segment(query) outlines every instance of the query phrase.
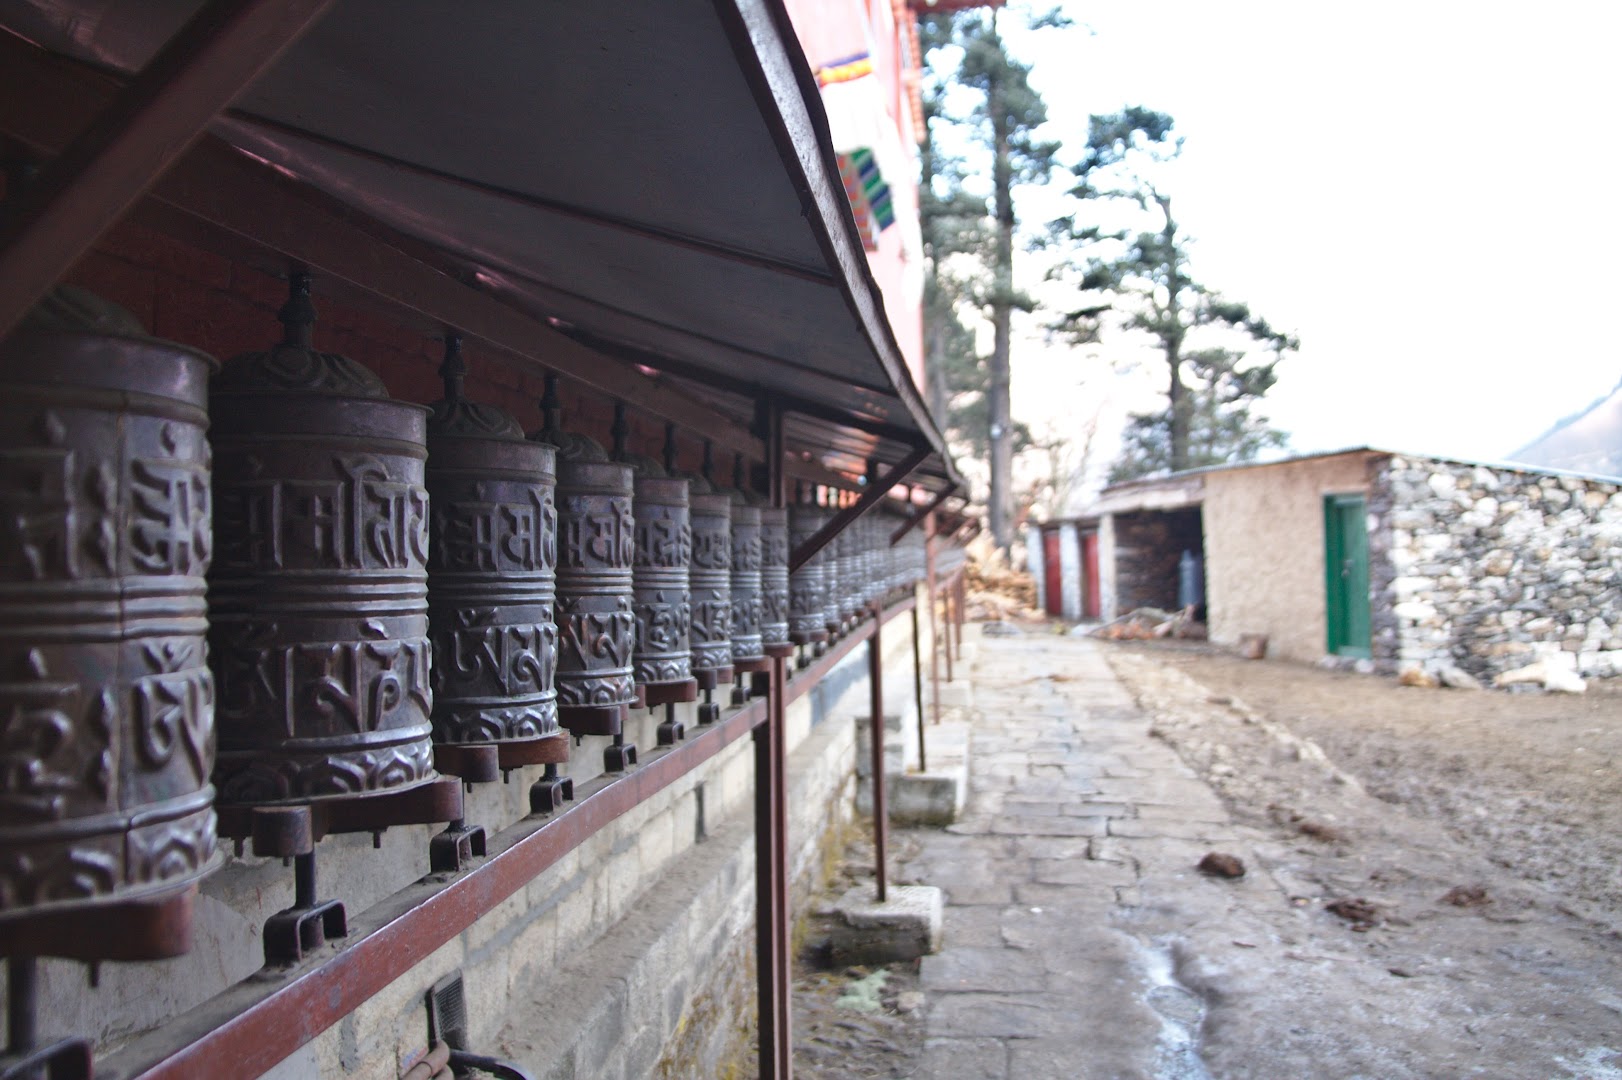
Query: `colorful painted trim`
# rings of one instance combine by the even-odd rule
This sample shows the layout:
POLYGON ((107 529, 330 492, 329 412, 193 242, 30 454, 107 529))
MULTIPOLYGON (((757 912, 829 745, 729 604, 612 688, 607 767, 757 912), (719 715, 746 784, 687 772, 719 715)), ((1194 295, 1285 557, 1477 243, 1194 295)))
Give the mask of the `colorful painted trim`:
POLYGON ((862 148, 839 156, 840 175, 866 250, 872 251, 877 249, 877 234, 895 223, 895 215, 890 188, 882 179, 871 149, 862 148))
POLYGON ((871 57, 866 53, 861 53, 824 66, 817 70, 816 75, 819 87, 849 81, 872 74, 873 68, 871 57))

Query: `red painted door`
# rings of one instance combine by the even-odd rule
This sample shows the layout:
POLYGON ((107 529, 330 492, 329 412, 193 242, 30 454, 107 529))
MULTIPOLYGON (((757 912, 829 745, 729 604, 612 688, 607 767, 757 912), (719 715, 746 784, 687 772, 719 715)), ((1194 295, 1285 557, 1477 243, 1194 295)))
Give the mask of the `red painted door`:
POLYGON ((1083 617, 1087 619, 1101 618, 1098 537, 1097 532, 1084 532, 1080 537, 1082 553, 1083 581, 1083 617))
POLYGON ((1062 582, 1059 533, 1055 528, 1042 531, 1045 608, 1046 613, 1052 615, 1062 615, 1062 582))

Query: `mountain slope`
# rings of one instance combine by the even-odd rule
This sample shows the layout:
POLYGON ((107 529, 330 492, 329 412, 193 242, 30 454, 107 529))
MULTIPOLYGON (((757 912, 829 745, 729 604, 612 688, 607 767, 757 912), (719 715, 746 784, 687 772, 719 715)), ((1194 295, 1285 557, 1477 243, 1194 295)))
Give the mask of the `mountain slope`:
POLYGON ((1622 477, 1622 382, 1613 391, 1576 415, 1560 422, 1539 438, 1508 456, 1511 461, 1539 467, 1622 477))

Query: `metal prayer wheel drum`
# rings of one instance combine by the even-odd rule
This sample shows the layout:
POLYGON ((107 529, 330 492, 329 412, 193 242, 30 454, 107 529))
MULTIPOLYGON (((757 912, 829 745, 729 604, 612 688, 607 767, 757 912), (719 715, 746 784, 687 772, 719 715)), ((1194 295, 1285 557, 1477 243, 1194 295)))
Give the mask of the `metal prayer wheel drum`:
POLYGON ((693 545, 690 578, 692 597, 691 643, 693 671, 703 685, 711 687, 732 677, 731 623, 733 611, 731 596, 731 561, 732 549, 731 518, 733 507, 729 494, 712 492, 707 482, 694 481, 690 499, 693 545))
POLYGON ((693 545, 689 480, 665 476, 662 468, 652 461, 637 461, 633 501, 635 548, 633 570, 633 604, 636 621, 636 640, 633 653, 635 682, 642 686, 668 688, 669 700, 690 700, 697 692, 693 682, 690 632, 692 605, 689 571, 693 545))
MULTIPOLYGON (((828 582, 826 547, 789 575, 789 640, 795 644, 804 645, 827 640, 828 582)), ((816 535, 830 517, 826 512, 814 506, 796 504, 788 510, 788 535, 790 548, 797 549, 816 535)))
POLYGON ((873 550, 871 544, 871 510, 868 515, 852 523, 849 529, 853 543, 855 598, 859 610, 864 610, 873 601, 873 550))
POLYGON ((858 523, 861 527, 858 537, 862 546, 862 558, 864 597, 869 604, 878 603, 888 591, 885 576, 887 571, 886 554, 880 538, 880 521, 877 511, 872 511, 858 523))
POLYGON ((436 743, 485 743, 543 738, 559 732, 555 675, 559 651, 554 613, 557 554, 556 469, 554 448, 526 440, 518 422, 501 410, 467 401, 454 393, 435 405, 427 424, 428 457, 426 479, 431 508, 431 540, 428 567, 429 632, 433 647, 433 738, 436 743))
POLYGON ((760 511, 761 523, 761 597, 762 601, 761 636, 763 647, 768 654, 786 655, 790 650, 789 617, 790 609, 788 563, 789 555, 788 512, 786 508, 762 507, 760 511))
POLYGON ((429 496, 424 484, 426 407, 391 400, 377 377, 351 360, 310 348, 308 298, 295 294, 283 312, 289 338, 271 351, 242 355, 228 362, 213 387, 217 553, 210 576, 211 659, 219 684, 220 753, 216 774, 222 804, 290 803, 401 790, 434 780, 427 603, 429 496))
POLYGON ((731 630, 731 654, 735 665, 751 663, 765 659, 762 637, 762 564, 763 560, 760 507, 751 504, 742 492, 734 491, 731 495, 731 566, 730 570, 731 630))
POLYGON ((210 455, 205 436, 207 380, 215 361, 201 353, 146 337, 133 317, 79 290, 61 290, 41 305, 0 347, 0 714, 6 745, 0 793, 0 922, 35 911, 161 895, 192 882, 213 867, 216 825, 210 779, 215 755, 214 684, 205 662, 205 579, 211 554, 210 455))
POLYGON ((636 698, 633 670, 635 619, 633 604, 634 521, 632 511, 633 479, 631 466, 608 461, 605 453, 592 439, 551 430, 531 436, 558 447, 558 542, 557 609, 559 654, 556 680, 560 722, 576 735, 614 735, 622 730, 624 712, 636 698))
MULTIPOLYGON (((848 556, 843 549, 848 546, 848 541, 842 533, 831 538, 821 551, 824 568, 824 624, 831 637, 841 632, 845 619, 845 604, 843 579, 849 568, 848 556)), ((830 511, 824 511, 829 521, 836 515, 830 511)))
POLYGON ((852 523, 841 531, 836 542, 836 564, 837 570, 836 585, 839 613, 843 621, 859 618, 864 606, 863 563, 856 525, 852 523))

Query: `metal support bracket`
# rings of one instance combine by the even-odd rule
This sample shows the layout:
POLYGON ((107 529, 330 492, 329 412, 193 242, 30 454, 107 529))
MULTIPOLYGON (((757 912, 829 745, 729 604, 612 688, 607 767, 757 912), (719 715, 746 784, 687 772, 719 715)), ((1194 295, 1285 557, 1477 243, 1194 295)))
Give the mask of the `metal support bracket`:
POLYGON ((460 871, 474 859, 485 857, 487 850, 486 832, 483 826, 468 826, 460 822, 452 822, 447 828, 430 839, 430 870, 435 873, 455 873, 460 871))
POLYGON ((574 787, 572 778, 558 775, 557 765, 548 763, 543 776, 532 784, 529 794, 531 812, 535 814, 550 814, 561 808, 563 803, 574 799, 574 787))
POLYGON ((677 742, 685 739, 685 726, 675 718, 674 704, 666 704, 665 709, 665 718, 657 727, 657 745, 661 747, 673 746, 677 742))
POLYGON ((298 963, 308 954, 320 948, 328 941, 347 936, 347 918, 343 902, 335 900, 321 901, 316 900, 315 856, 313 851, 295 856, 295 902, 293 906, 267 918, 262 932, 266 966, 288 966, 298 963))
POLYGON ((637 764, 637 749, 635 744, 623 741, 623 736, 616 735, 613 743, 604 749, 604 770, 611 773, 624 772, 637 764))
POLYGON ((849 525, 867 512, 925 461, 933 451, 929 447, 916 448, 888 472, 866 487, 855 503, 839 512, 819 530, 791 553, 789 567, 791 573, 801 568, 806 562, 849 525))

